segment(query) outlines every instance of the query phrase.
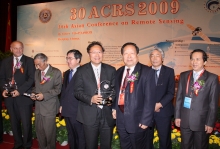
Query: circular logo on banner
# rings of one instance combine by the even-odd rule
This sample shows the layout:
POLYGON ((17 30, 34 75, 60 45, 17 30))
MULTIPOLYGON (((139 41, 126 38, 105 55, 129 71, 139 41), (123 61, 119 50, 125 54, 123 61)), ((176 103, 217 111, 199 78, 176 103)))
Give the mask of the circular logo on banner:
POLYGON ((215 13, 220 10, 220 4, 219 0, 207 0, 206 2, 205 0, 204 7, 207 11, 211 13, 215 13))
POLYGON ((39 13, 39 18, 42 23, 46 23, 49 22, 52 16, 52 14, 50 10, 48 9, 44 9, 40 11, 42 12, 39 13))

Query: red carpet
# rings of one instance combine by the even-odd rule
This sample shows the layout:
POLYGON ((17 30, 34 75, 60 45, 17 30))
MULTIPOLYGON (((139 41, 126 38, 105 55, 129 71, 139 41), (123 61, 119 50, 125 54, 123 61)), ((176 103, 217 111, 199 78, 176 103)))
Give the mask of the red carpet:
MULTIPOLYGON (((0 149, 12 149, 14 145, 14 143, 13 145, 14 141, 13 136, 7 135, 9 134, 4 134, 3 139, 3 143, 0 144, 0 149)), ((35 138, 33 141, 32 149, 39 149, 37 140, 35 138)), ((69 149, 69 148, 68 144, 67 146, 60 146, 60 145, 57 141, 56 145, 56 149, 69 149)))

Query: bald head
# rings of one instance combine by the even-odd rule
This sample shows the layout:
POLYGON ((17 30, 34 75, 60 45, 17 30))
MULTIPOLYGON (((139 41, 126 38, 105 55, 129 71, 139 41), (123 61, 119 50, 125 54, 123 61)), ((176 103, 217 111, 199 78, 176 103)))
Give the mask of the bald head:
POLYGON ((14 56, 17 57, 21 56, 23 53, 23 49, 24 47, 22 42, 18 41, 13 41, 10 46, 10 49, 14 56))

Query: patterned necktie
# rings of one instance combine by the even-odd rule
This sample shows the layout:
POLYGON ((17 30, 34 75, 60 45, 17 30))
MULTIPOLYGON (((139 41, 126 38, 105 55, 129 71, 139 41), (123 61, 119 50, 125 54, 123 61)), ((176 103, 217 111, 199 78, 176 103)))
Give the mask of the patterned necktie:
POLYGON ((45 72, 43 70, 41 73, 41 80, 42 82, 44 75, 45 77, 45 72))
POLYGON ((13 75, 15 72, 15 70, 19 67, 17 66, 19 62, 19 60, 16 56, 15 60, 16 60, 15 64, 13 68, 13 75))
POLYGON ((71 69, 69 74, 68 81, 69 83, 71 81, 73 74, 73 70, 71 69))
POLYGON ((127 71, 126 76, 125 76, 122 88, 123 92, 124 91, 127 85, 127 81, 128 83, 127 78, 129 75, 129 73, 130 69, 128 67, 127 71))

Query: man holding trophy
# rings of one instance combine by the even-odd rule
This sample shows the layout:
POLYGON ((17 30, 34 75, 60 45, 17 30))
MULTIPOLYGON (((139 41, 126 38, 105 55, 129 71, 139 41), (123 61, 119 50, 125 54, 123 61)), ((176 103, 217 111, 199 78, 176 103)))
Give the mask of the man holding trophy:
POLYGON ((87 46, 87 52, 90 58, 90 62, 78 68, 76 75, 74 87, 74 95, 79 101, 77 116, 77 120, 83 124, 85 134, 86 142, 86 149, 98 149, 98 136, 100 136, 100 149, 111 149, 111 144, 113 129, 115 122, 112 116, 112 109, 110 105, 112 103, 109 101, 114 99, 114 94, 115 72, 116 72, 115 68, 109 65, 102 63, 104 49, 100 42, 93 42, 87 46))
POLYGON ((30 93, 32 86, 34 82, 34 77, 35 69, 33 59, 24 55, 23 56, 23 51, 24 47, 22 42, 18 41, 15 41, 11 43, 10 49, 13 54, 13 56, 3 59, 0 69, 0 83, 2 94, 5 99, 5 104, 9 113, 12 130, 15 142, 14 143, 14 149, 31 148, 32 144, 32 126, 31 121, 33 101, 30 98, 23 96, 23 93, 30 93), (21 125, 26 127, 22 128, 21 125), (23 132, 23 139, 22 136, 22 130, 23 132))

